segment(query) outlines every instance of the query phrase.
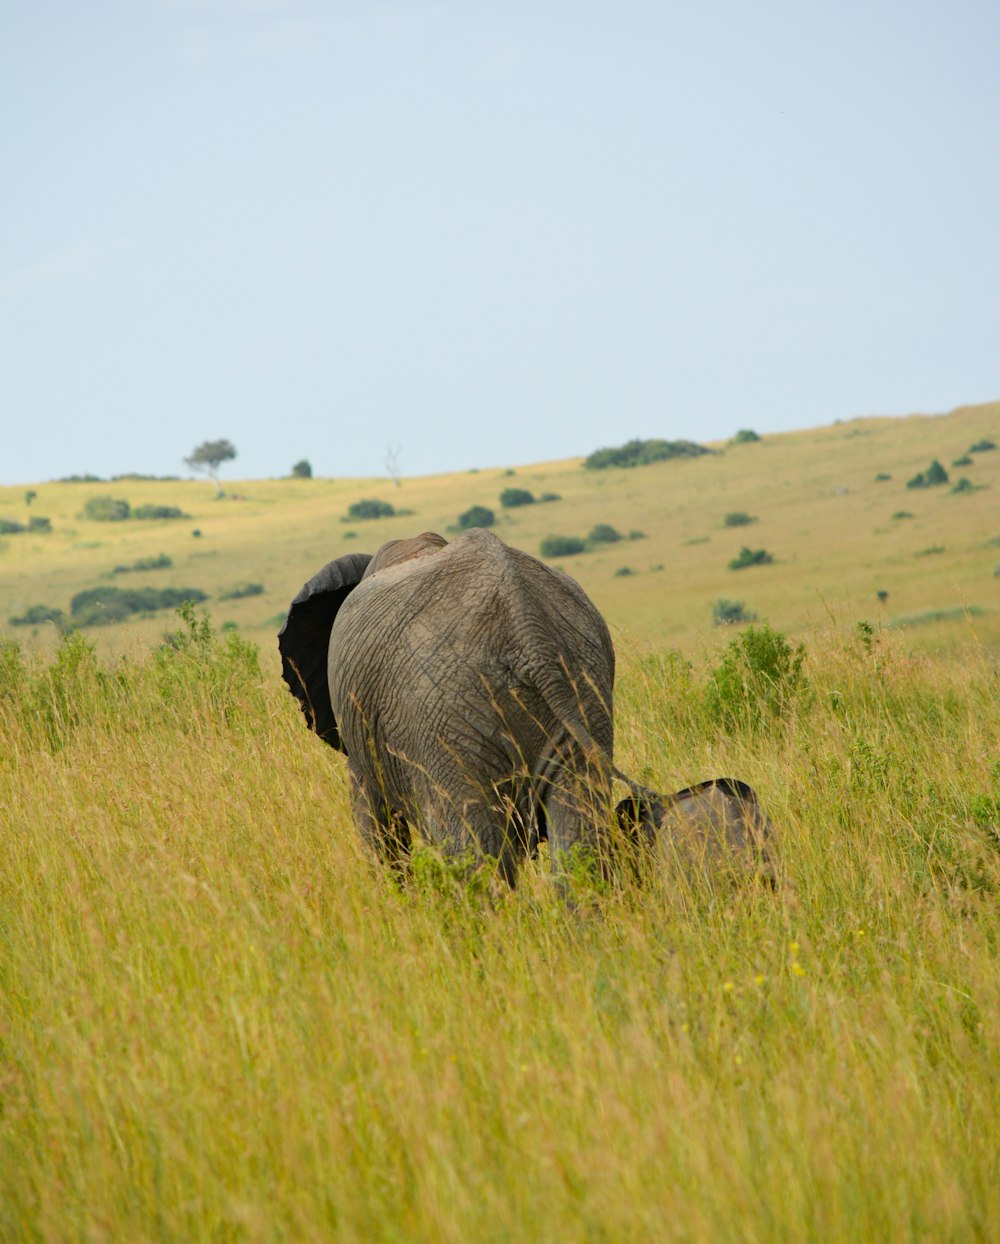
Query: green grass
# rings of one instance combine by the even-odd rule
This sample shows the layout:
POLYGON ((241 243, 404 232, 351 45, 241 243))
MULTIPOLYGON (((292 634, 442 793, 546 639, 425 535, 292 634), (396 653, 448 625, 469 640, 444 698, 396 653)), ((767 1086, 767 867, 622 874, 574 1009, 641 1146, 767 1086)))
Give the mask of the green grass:
POLYGON ((107 662, 77 633, 49 660, 0 648, 0 1238, 14 1240, 548 1240, 993 1239, 1000 1237, 1000 973, 1000 708, 995 657, 969 643, 956 661, 911 650, 908 637, 867 626, 817 630, 805 646, 805 686, 768 730, 718 729, 709 713, 713 659, 622 643, 616 714, 619 763, 665 790, 725 772, 752 782, 773 818, 776 891, 660 870, 641 888, 577 888, 571 905, 555 891, 542 862, 527 868, 517 891, 466 882, 426 854, 402 887, 364 857, 350 819, 343 761, 305 731, 293 702, 251 646, 230 635, 223 643, 192 615, 171 650, 107 662))

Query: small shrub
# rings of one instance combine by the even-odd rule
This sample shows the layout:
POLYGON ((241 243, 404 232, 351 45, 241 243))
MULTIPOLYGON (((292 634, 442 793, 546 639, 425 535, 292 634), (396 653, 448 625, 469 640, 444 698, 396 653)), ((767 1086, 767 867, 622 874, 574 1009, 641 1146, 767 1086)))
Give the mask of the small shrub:
POLYGON ((911 519, 915 516, 911 512, 899 510, 893 513, 892 519, 896 520, 911 519))
POLYGON ((191 517, 183 512, 179 507, 144 504, 133 509, 130 517, 140 520, 180 519, 191 517))
POLYGON ((793 648, 782 633, 765 624, 753 625, 727 645, 720 662, 711 674, 706 694, 706 705, 711 717, 730 731, 741 728, 752 730, 766 728, 776 723, 806 689, 806 681, 802 671, 804 652, 802 645, 793 648))
POLYGON ((696 457, 712 452, 706 448, 688 440, 669 441, 657 439, 644 440, 634 439, 619 447, 599 449, 588 456, 582 465, 587 469, 606 469, 612 467, 628 468, 681 457, 696 457))
POLYGON ((12 616, 9 623, 13 626, 20 626, 37 625, 51 621, 61 628, 66 618, 62 609, 42 604, 31 605, 21 616, 12 616))
POLYGON ((505 508, 514 508, 532 504, 536 501, 530 490, 518 488, 508 488, 502 491, 499 498, 501 506, 505 508))
POLYGON ((623 565, 614 571, 613 577, 623 577, 632 576, 635 572, 627 565, 623 565))
POLYGON ((4 535, 17 534, 24 532, 26 530, 25 525, 16 520, 0 518, 0 534, 4 535))
POLYGON ((888 591, 884 589, 880 589, 875 593, 880 604, 884 604, 887 600, 889 595, 888 591))
POLYGON ((395 507, 390 503, 376 499, 364 499, 353 503, 348 507, 347 516, 341 521, 367 520, 393 516, 396 512, 395 507))
POLYGON ((127 500, 114 498, 108 495, 102 495, 90 498, 84 504, 83 516, 92 521, 123 521, 129 518, 130 508, 127 500))
POLYGON ((544 492, 538 499, 540 503, 547 503, 561 500, 561 495, 553 492, 544 492))
POLYGON ((756 613, 747 609, 742 601, 721 598, 712 603, 712 621, 715 626, 731 625, 749 623, 756 621, 756 613))
POLYGON ((584 541, 576 537, 550 535, 543 539, 540 546, 541 556, 545 558, 555 558, 574 555, 584 552, 586 547, 584 541))
POLYGON ((737 511, 727 513, 724 517, 723 522, 725 527, 736 527, 749 525, 756 521, 756 517, 745 512, 737 511))
POLYGON ((193 538, 202 538, 202 533, 200 529, 193 529, 191 533, 193 538))
POLYGON ((614 527, 608 524, 597 524, 591 530, 587 538, 589 542, 594 544, 613 543, 620 541, 623 537, 614 527))
POLYGON ((154 557, 139 558, 130 564, 124 564, 116 566, 112 569, 112 574, 120 574, 138 571, 148 571, 169 568, 173 565, 171 557, 162 553, 154 557))
POLYGON ((39 515, 33 515, 29 518, 28 527, 28 532, 45 533, 49 533, 52 531, 50 518, 39 515))
POLYGON ((939 554, 946 552, 944 546, 931 546, 915 553, 914 556, 918 558, 939 554))
POLYGON ((628 534, 628 539, 632 541, 647 538, 646 533, 638 529, 631 529, 628 534))
POLYGON ((740 429, 731 439, 730 444, 741 444, 758 442, 762 439, 753 429, 740 429))
POLYGON ((773 555, 764 549, 752 550, 744 545, 737 557, 730 560, 727 567, 731 570, 737 570, 756 565, 772 564, 774 560, 773 555))
POLYGON ((879 472, 874 476, 875 482, 882 482, 891 480, 892 476, 890 474, 883 472, 879 472))
POLYGON ((978 453, 996 450, 996 444, 992 441, 988 439, 982 439, 973 444, 969 449, 968 453, 978 453))
POLYGON ((493 510, 481 505, 475 505, 460 515, 458 519, 458 525, 461 530, 467 530, 473 528, 488 528, 495 525, 495 514, 493 510))
POLYGON ((953 460, 952 467, 964 467, 973 465, 973 459, 966 454, 953 460))
POLYGON ((963 476, 956 482, 950 490, 951 493, 955 494, 969 492, 976 490, 976 486, 968 478, 963 476))
POLYGON ((291 469, 291 474, 293 478, 311 479, 313 474, 312 468, 310 463, 306 458, 294 463, 291 469))
POLYGON ((942 485, 948 482, 949 478, 947 472, 938 459, 934 459, 925 472, 919 473, 908 481, 906 486, 911 489, 922 488, 942 485))
POLYGON ((255 596, 263 594, 265 590, 264 585, 252 582, 246 582, 238 585, 226 592, 220 594, 219 600, 232 600, 255 596))

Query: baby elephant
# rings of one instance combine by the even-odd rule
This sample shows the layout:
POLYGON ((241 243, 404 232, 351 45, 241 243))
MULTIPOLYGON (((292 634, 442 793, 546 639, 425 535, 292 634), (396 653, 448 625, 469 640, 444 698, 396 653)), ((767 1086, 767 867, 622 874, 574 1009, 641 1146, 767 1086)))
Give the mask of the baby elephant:
POLYGON ((447 854, 491 857, 512 884, 520 864, 547 837, 556 868, 571 849, 582 846, 605 858, 612 848, 611 786, 617 778, 632 790, 635 841, 654 840, 667 833, 678 842, 757 841, 758 826, 765 826, 751 789, 731 780, 662 798, 644 790, 614 767, 612 705, 615 660, 611 638, 602 616, 575 580, 481 529, 472 529, 448 542, 434 532, 387 543, 374 555, 350 554, 328 563, 295 597, 279 637, 283 677, 298 700, 310 728, 347 758, 354 814, 363 838, 390 862, 407 854, 415 830, 447 854))

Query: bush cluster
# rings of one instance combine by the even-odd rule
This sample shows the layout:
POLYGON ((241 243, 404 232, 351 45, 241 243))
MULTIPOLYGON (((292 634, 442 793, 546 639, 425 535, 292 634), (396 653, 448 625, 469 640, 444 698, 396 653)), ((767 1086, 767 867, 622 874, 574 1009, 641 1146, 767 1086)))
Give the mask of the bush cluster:
POLYGON ((124 620, 134 614, 176 608, 185 602, 199 602, 207 599, 207 593, 195 588, 152 588, 122 589, 110 586, 104 586, 78 592, 71 600, 70 609, 71 622, 74 626, 81 627, 108 624, 124 620))
POLYGON ((183 519, 191 517, 178 507, 147 504, 143 504, 131 510, 131 517, 140 520, 173 519, 183 519))
POLYGON ((51 532, 51 520, 47 517, 39 515, 34 515, 29 518, 28 523, 24 524, 17 520, 0 518, 0 535, 20 534, 25 532, 46 533, 51 532))
POLYGON ((366 520, 394 516, 396 512, 395 508, 391 503, 376 499, 363 499, 349 505, 346 517, 343 521, 366 520))
POLYGON ((255 596, 263 594, 265 590, 264 585, 254 582, 247 582, 238 585, 219 595, 219 600, 232 600, 255 596))
POLYGON ((10 617, 9 621, 12 626, 19 626, 38 625, 50 621, 60 627, 64 624, 65 616, 62 609, 42 604, 36 604, 29 607, 22 615, 10 617))
POLYGON ((503 490, 499 496, 500 505, 504 508, 515 508, 535 503, 535 498, 529 490, 511 487, 503 490))
POLYGON ((993 441, 984 438, 973 444, 969 449, 968 453, 978 453, 990 451, 996 449, 996 445, 993 441))
POLYGON ((493 510, 481 505, 476 505, 459 515, 458 526, 462 531, 474 528, 488 528, 495 525, 495 514, 493 510))
POLYGON ((723 522, 725 527, 733 527, 749 525, 756 521, 756 517, 745 512, 737 511, 727 513, 724 517, 723 522))
POLYGON ((771 564, 774 560, 773 555, 764 549, 752 550, 744 545, 737 557, 730 560, 727 567, 731 570, 737 570, 756 565, 771 564))
POLYGON ((918 473, 907 482, 907 488, 912 489, 922 488, 946 484, 949 478, 948 473, 939 460, 934 459, 929 466, 926 471, 918 473))
POLYGON ((155 556, 140 558, 129 564, 121 564, 114 567, 111 573, 116 575, 126 573, 148 571, 169 568, 173 565, 172 559, 163 552, 155 556))
POLYGON ((579 554, 586 551, 586 543, 578 537, 555 535, 548 535, 541 541, 540 550, 542 558, 555 558, 579 554))
POLYGON ((705 447, 687 440, 670 441, 659 439, 642 440, 634 439, 619 447, 602 448, 590 454, 582 464, 588 469, 605 469, 613 467, 629 468, 675 458, 700 456, 712 452, 705 447))

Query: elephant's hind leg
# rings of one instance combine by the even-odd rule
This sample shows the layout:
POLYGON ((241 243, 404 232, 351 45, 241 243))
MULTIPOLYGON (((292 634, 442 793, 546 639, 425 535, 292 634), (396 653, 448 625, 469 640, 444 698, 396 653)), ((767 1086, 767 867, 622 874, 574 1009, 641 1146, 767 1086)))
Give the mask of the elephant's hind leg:
POLYGON ((354 818, 364 843, 386 863, 396 868, 400 867, 408 856, 411 848, 411 834, 409 824, 401 812, 390 807, 381 791, 371 792, 365 783, 353 770, 349 768, 351 801, 354 818))

